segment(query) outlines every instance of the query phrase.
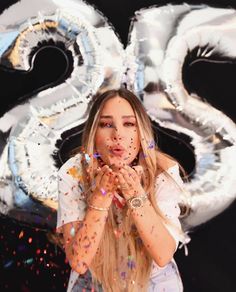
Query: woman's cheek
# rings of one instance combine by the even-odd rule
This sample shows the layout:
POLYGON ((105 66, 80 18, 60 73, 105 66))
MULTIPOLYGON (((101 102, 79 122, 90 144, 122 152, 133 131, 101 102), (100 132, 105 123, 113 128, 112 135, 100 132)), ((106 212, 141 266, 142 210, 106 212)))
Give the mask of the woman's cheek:
POLYGON ((95 138, 95 146, 96 150, 99 154, 103 156, 107 154, 108 143, 107 142, 107 137, 104 137, 106 136, 98 133, 95 138))
POLYGON ((104 136, 102 132, 100 131, 98 131, 95 136, 95 145, 97 146, 101 145, 104 140, 104 136))

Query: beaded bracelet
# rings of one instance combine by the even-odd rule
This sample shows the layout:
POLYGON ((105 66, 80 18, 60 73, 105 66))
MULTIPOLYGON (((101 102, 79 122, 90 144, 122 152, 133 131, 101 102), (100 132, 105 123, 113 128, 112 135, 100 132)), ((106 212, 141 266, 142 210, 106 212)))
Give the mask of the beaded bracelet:
POLYGON ((101 211, 107 211, 110 209, 108 208, 102 208, 94 206, 90 204, 88 204, 88 206, 89 208, 101 211))

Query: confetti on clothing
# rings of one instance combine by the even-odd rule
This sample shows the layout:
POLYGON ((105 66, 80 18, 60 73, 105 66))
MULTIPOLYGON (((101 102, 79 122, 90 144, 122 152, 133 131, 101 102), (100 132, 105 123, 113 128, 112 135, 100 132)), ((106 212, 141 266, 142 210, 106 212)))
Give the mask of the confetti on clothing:
MULTIPOLYGON (((81 160, 82 154, 77 154, 77 155, 68 160, 61 168, 58 173, 58 183, 59 191, 57 219, 57 227, 56 231, 60 233, 64 224, 76 221, 83 221, 87 208, 87 203, 78 185, 78 180, 80 177, 81 160)), ((166 175, 162 173, 157 176, 155 184, 156 194, 156 199, 158 206, 164 215, 169 219, 172 224, 170 224, 163 222, 175 241, 177 250, 179 242, 185 243, 183 234, 178 231, 178 228, 173 228, 172 223, 174 226, 181 227, 180 220, 179 222, 180 209, 178 204, 181 200, 182 190, 176 186, 176 184, 166 175)), ((173 259, 164 267, 160 267, 153 261, 150 278, 148 292, 162 291, 170 292, 168 291, 182 292, 182 284, 175 261, 173 259), (174 275, 170 277, 170 272, 174 275)), ((183 182, 179 174, 179 166, 176 164, 167 170, 168 173, 182 188, 183 182)), ((67 292, 76 291, 76 286, 74 291, 72 289, 79 277, 79 275, 72 269, 67 292)), ((132 258, 128 258, 126 263, 129 270, 133 270, 135 267, 135 262, 132 258)), ((121 233, 119 228, 114 230, 114 234, 118 241, 121 233)), ((116 204, 113 200, 113 202, 117 207, 121 207, 121 200, 120 202, 116 196, 116 204)), ((87 247, 91 246, 89 241, 86 244, 87 247)), ((150 143, 149 147, 153 147, 154 145, 150 143)), ((126 274, 122 274, 122 277, 125 278, 126 274)), ((141 243, 141 239, 137 239, 141 243)))
POLYGON ((80 180, 82 180, 82 176, 81 173, 77 167, 74 166, 68 169, 68 174, 72 176, 74 178, 80 180))

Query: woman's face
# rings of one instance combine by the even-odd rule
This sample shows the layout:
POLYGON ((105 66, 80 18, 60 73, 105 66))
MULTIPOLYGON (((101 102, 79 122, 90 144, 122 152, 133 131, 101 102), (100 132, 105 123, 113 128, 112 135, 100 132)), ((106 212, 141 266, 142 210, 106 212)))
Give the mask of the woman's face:
POLYGON ((105 164, 111 165, 115 167, 119 167, 124 165, 124 164, 128 165, 134 160, 138 153, 140 148, 140 140, 138 132, 137 123, 134 112, 131 106, 127 100, 118 96, 115 96, 107 101, 104 106, 101 113, 100 118, 98 122, 98 127, 95 136, 95 146, 96 150, 105 164))

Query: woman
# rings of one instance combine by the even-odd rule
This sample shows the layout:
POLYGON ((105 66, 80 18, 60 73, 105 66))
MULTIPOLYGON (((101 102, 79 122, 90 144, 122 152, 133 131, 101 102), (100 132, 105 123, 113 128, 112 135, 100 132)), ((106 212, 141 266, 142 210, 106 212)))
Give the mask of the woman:
POLYGON ((58 172, 59 200, 57 231, 63 233, 65 253, 72 270, 67 291, 154 291, 178 292, 183 290, 181 279, 173 256, 177 248, 179 241, 184 241, 184 237, 178 217, 180 213, 178 204, 182 190, 183 183, 179 175, 178 164, 167 156, 160 152, 154 144, 154 139, 151 124, 148 116, 139 99, 131 92, 125 89, 107 91, 96 97, 92 105, 82 138, 83 150, 65 163, 58 172))

